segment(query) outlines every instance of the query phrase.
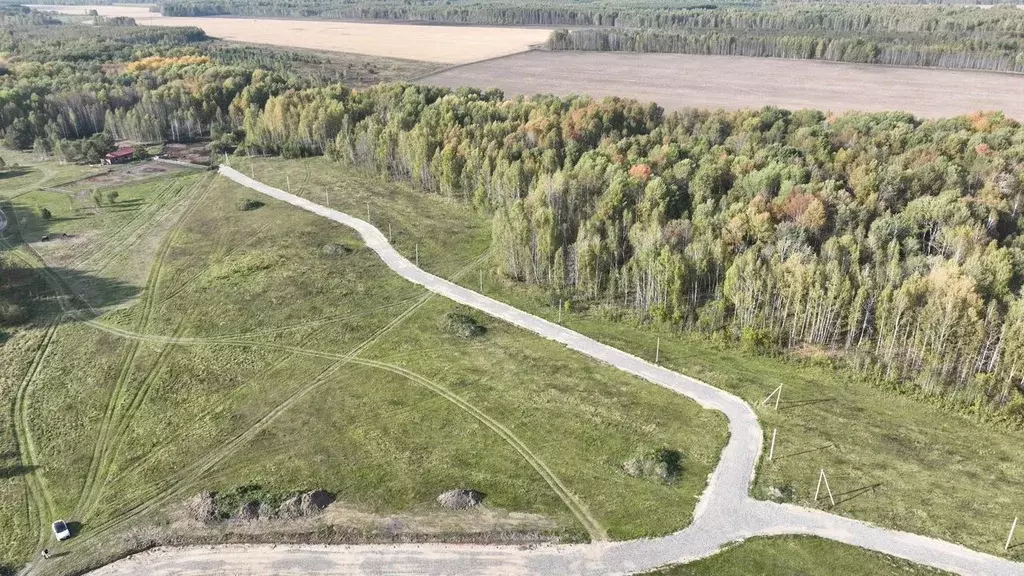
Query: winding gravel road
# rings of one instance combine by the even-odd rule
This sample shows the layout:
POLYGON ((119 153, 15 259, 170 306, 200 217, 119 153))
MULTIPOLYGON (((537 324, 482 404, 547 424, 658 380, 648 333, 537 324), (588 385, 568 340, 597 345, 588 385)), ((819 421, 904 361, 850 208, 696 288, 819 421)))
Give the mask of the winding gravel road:
POLYGON ((393 271, 433 292, 560 343, 578 352, 696 400, 702 407, 721 411, 728 417, 730 435, 719 464, 697 506, 693 523, 684 530, 660 538, 572 545, 546 545, 530 547, 431 544, 338 546, 238 546, 163 548, 131 557, 96 570, 95 575, 148 574, 406 574, 620 574, 644 571, 668 564, 688 562, 717 553, 726 544, 759 535, 805 534, 818 536, 904 558, 918 563, 966 575, 1024 576, 1024 565, 947 542, 889 529, 811 509, 750 499, 749 490, 763 444, 762 430, 753 409, 738 397, 681 374, 666 369, 421 270, 395 250, 380 231, 367 222, 266 185, 222 165, 219 173, 239 184, 355 229, 366 243, 393 271))

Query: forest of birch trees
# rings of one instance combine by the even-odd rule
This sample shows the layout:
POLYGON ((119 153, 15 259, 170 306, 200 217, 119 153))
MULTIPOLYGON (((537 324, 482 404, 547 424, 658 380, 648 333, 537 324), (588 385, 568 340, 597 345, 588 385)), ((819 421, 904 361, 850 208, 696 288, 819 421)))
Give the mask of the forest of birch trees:
POLYGON ((506 99, 500 92, 394 84, 359 90, 237 63, 229 65, 202 51, 202 33, 193 29, 75 28, 73 34, 19 13, 0 42, 9 56, 0 75, 0 131, 8 148, 35 149, 41 157, 100 139, 210 139, 216 153, 321 156, 470 205, 492 217, 492 270, 513 281, 535 285, 575 307, 595 306, 630 311, 644 319, 722 338, 767 353, 797 349, 825 354, 871 379, 1024 416, 1024 237, 1024 126, 998 112, 926 121, 902 112, 831 115, 811 110, 680 111, 671 113, 635 100, 544 97, 506 99))

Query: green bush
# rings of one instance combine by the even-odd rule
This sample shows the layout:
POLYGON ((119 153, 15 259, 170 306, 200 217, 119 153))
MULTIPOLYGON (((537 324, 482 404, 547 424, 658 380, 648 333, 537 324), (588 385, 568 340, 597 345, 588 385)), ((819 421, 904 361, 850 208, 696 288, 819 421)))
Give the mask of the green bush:
POLYGON ((215 494, 215 498, 218 512, 221 518, 228 518, 238 510, 242 505, 252 502, 257 502, 265 504, 275 509, 288 497, 288 493, 271 492, 256 484, 252 484, 235 487, 215 494))
POLYGON ((487 329, 478 323, 475 318, 467 314, 453 311, 446 314, 443 319, 441 324, 441 328, 443 332, 463 338, 473 338, 482 336, 486 333, 487 329))
POLYGON ((683 455, 680 451, 666 448, 662 448, 641 453, 623 463, 623 469, 627 475, 639 478, 656 479, 669 484, 673 483, 683 473, 683 455))
POLYGON ((44 220, 50 220, 52 219, 52 215, 51 211, 46 208, 42 208, 40 211, 40 217, 44 220))
POLYGON ((258 200, 252 199, 245 199, 238 203, 238 210, 243 211, 249 211, 257 209, 263 207, 264 203, 258 200))
POLYGON ((9 302, 0 302, 0 325, 5 325, 10 326, 23 323, 28 320, 28 313, 26 309, 20 305, 9 302))

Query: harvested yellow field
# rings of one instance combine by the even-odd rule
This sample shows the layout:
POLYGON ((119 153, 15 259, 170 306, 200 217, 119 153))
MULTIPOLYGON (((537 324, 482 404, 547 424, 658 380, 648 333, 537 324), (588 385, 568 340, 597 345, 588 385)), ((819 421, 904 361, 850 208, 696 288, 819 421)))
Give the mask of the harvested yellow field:
POLYGON ((536 28, 449 26, 276 19, 251 19, 220 17, 165 17, 143 5, 122 6, 118 5, 93 6, 47 5, 32 8, 70 14, 83 14, 88 10, 95 10, 102 16, 132 16, 139 25, 173 26, 197 26, 210 36, 226 40, 269 45, 343 52, 452 64, 461 64, 526 51, 530 46, 545 42, 552 30, 536 28))

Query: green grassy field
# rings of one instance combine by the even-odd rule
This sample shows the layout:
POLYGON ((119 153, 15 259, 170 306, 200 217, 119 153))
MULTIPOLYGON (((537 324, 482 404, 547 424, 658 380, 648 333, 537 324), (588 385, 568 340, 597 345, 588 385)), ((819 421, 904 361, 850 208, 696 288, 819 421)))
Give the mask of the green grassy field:
MULTIPOLYGON (((149 542, 189 540, 188 526, 177 517, 183 501, 202 490, 228 491, 251 483, 274 495, 323 487, 360 514, 442 514, 433 499, 444 490, 468 486, 487 493, 487 509, 520 513, 526 520, 502 530, 574 541, 592 537, 629 538, 667 533, 686 525, 726 437, 725 419, 679 396, 567 351, 561 346, 476 314, 486 334, 467 339, 442 330, 442 320, 456 306, 394 276, 349 230, 276 201, 246 212, 237 207, 255 194, 211 173, 185 171, 116 186, 118 201, 95 207, 88 183, 54 192, 34 190, 29 174, 11 203, 18 217, 5 239, 2 257, 47 280, 33 297, 34 324, 15 329, 0 349, 0 401, 13 408, 0 414, 0 564, 19 565, 51 540, 48 523, 60 516, 76 522, 77 537, 56 549, 70 553, 44 565, 45 572, 70 572, 149 542), (621 464, 639 452, 666 447, 684 453, 684 472, 674 484, 626 476, 621 464), (37 216, 44 205, 54 214, 48 222, 37 216)), ((455 234, 433 239, 395 230, 446 276, 471 279, 482 266, 487 237, 478 220, 451 224, 455 234)), ((493 538, 489 530, 450 513, 444 517, 456 537, 493 538)), ((422 205, 394 221, 406 231, 422 205)), ((331 540, 331 526, 313 526, 316 538, 331 540)), ((51 167, 44 165, 30 169, 38 180, 51 167)))
MULTIPOLYGON (((813 364, 750 355, 733 343, 716 342, 699 335, 678 334, 667 327, 643 325, 612 307, 592 306, 562 315, 565 325, 619 348, 653 360, 659 336, 661 363, 739 395, 756 408, 766 433, 764 456, 753 493, 760 498, 769 498, 774 488, 793 495, 790 501, 894 528, 941 538, 994 554, 1024 560, 1024 547, 1002 549, 1013 516, 1024 515, 1024 494, 1018 488, 1024 481, 1024 433, 1000 428, 943 410, 932 404, 876 388, 838 371, 813 364), (820 468, 826 470, 837 501, 836 507, 812 500, 820 468), (781 383, 783 388, 779 409, 759 404, 781 383), (773 429, 778 429, 774 460, 767 461, 768 445, 773 429)), ((387 184, 319 158, 299 161, 257 160, 255 176, 284 189, 289 182, 295 193, 323 201, 327 189, 333 206, 364 218, 368 201, 372 221, 383 230, 392 222, 397 248, 411 258, 418 243, 422 268, 444 275, 485 251, 490 230, 485 218, 468 207, 423 194, 400 184, 387 184)), ((557 320, 557 303, 544 292, 509 283, 488 272, 483 277, 484 293, 551 320, 557 320)), ((480 277, 469 273, 460 282, 471 289, 480 289, 480 277)), ((239 169, 249 170, 248 159, 232 159, 239 169)))
POLYGON ((812 537, 770 537, 752 539, 728 549, 714 556, 685 565, 669 567, 647 574, 651 576, 833 576, 840 574, 847 576, 878 576, 882 575, 919 576, 946 574, 940 571, 913 564, 903 560, 850 546, 812 537))

